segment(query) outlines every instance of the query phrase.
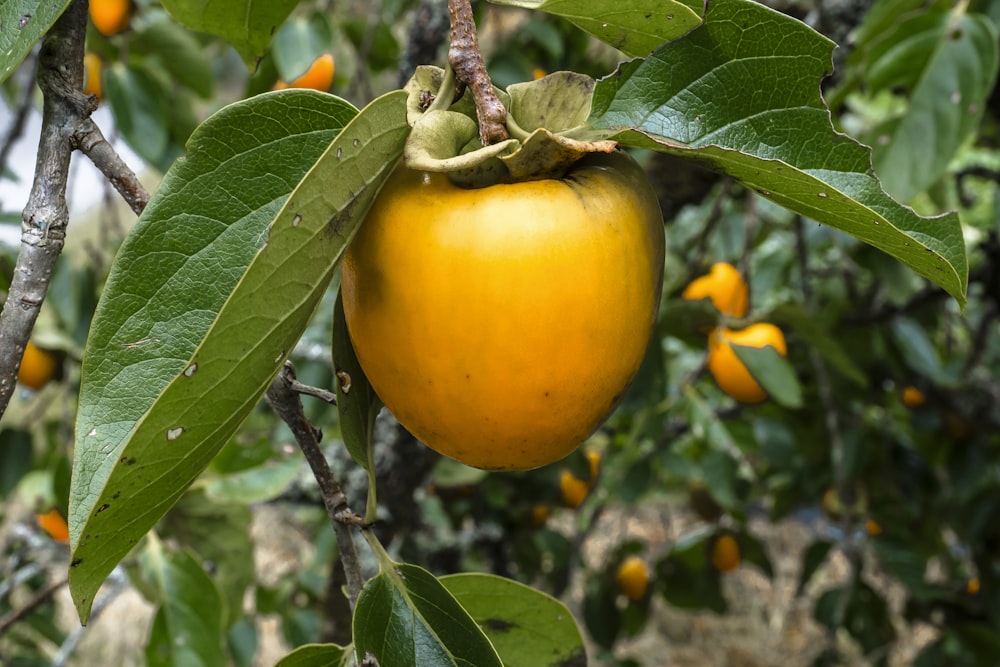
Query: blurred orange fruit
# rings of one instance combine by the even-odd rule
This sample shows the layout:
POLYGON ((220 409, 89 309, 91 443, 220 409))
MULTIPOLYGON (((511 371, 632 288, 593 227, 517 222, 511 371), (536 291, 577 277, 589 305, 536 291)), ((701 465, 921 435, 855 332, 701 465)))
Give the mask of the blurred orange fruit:
POLYGON ((25 386, 34 390, 39 390, 47 384, 55 375, 58 368, 58 357, 52 352, 38 347, 30 340, 26 345, 18 372, 18 381, 25 386))
POLYGON ((89 9, 90 17, 92 22, 99 32, 106 36, 112 36, 124 30, 128 25, 131 14, 131 0, 90 0, 89 9))
POLYGON ((332 54, 327 53, 318 57, 310 66, 305 73, 290 83, 286 83, 280 80, 275 84, 274 88, 279 90, 289 88, 304 88, 313 89, 325 92, 329 90, 333 82, 335 70, 335 62, 332 54))
POLYGON ((736 540, 731 534, 723 534, 717 538, 712 547, 711 563, 719 572, 726 573, 732 572, 738 568, 741 560, 740 549, 736 540))
POLYGON ((731 264, 723 262, 718 262, 711 267, 710 272, 692 281, 682 293, 682 298, 688 300, 699 300, 709 297, 717 309, 723 314, 735 317, 744 317, 748 311, 749 295, 748 286, 745 280, 738 270, 731 264))
POLYGON ((615 579, 619 589, 626 597, 633 601, 640 601, 645 597, 650 576, 649 567, 643 559, 635 555, 626 558, 621 564, 616 572, 615 579))
POLYGON ((41 528, 56 541, 62 543, 68 543, 69 539, 69 532, 67 523, 58 509, 53 509, 48 512, 36 515, 36 523, 41 528))
POLYGON ((741 330, 733 330, 722 327, 716 329, 709 335, 707 367, 709 371, 721 389, 737 400, 746 403, 756 403, 767 399, 767 394, 733 350, 732 345, 739 345, 760 348, 771 346, 783 357, 787 354, 786 342, 780 329, 773 324, 765 323, 758 323, 741 330))

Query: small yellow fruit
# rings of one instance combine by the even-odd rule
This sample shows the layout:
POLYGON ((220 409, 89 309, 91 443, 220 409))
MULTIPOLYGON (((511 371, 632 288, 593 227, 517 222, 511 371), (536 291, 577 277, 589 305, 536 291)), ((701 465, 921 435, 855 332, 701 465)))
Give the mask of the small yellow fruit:
POLYGON ((601 455, 598 451, 590 450, 585 453, 588 463, 590 476, 589 481, 589 486, 592 488, 596 482, 600 467, 601 455))
POLYGON ((616 573, 615 579, 619 589, 627 598, 633 601, 640 601, 645 597, 650 576, 649 567, 642 558, 633 555, 626 558, 619 567, 616 573))
POLYGON ((722 327, 716 329, 709 335, 707 367, 720 389, 742 403, 756 403, 765 400, 768 396, 733 350, 732 345, 738 345, 761 348, 771 345, 782 357, 787 354, 786 342, 780 329, 773 324, 765 323, 758 323, 741 330, 732 330, 722 327))
POLYGON ((54 376, 58 367, 58 360, 55 354, 37 347, 33 342, 29 341, 26 345, 18 372, 18 382, 33 390, 39 390, 47 384, 54 376))
POLYGON ((727 573, 734 571, 739 567, 741 558, 739 545, 734 537, 729 534, 723 534, 713 543, 711 558, 712 565, 720 572, 727 573))
POLYGON ((36 523, 41 528, 56 541, 62 543, 68 543, 69 539, 69 533, 67 523, 58 509, 53 509, 48 512, 36 515, 36 523))
POLYGON ((709 273, 694 280, 688 285, 682 293, 682 298, 688 300, 700 300, 709 297, 717 309, 723 314, 735 317, 744 317, 748 311, 749 293, 746 281, 737 269, 729 263, 719 262, 713 265, 709 273))
POLYGON ((289 88, 307 88, 327 92, 330 88, 334 79, 335 67, 335 62, 332 54, 327 53, 320 56, 313 62, 305 73, 290 83, 286 83, 279 80, 273 87, 278 90, 289 88))
POLYGON ((866 533, 870 536, 875 537, 882 534, 883 530, 882 526, 878 522, 870 518, 865 521, 865 527, 866 533))
POLYGON ((532 79, 537 80, 543 78, 548 74, 545 69, 539 67, 535 67, 532 72, 532 79))
POLYGON ((561 497, 563 505, 570 508, 577 508, 582 504, 589 492, 590 488, 589 483, 578 478, 569 471, 564 469, 560 476, 560 485, 561 497))
POLYGON ((924 393, 917 388, 911 385, 904 388, 902 395, 902 401, 906 407, 913 409, 923 406, 926 402, 926 397, 924 393))
POLYGON ((101 80, 102 62, 99 56, 89 52, 85 54, 83 62, 84 66, 84 94, 96 96, 99 102, 102 98, 102 85, 101 80))
POLYGON ((530 515, 531 527, 538 528, 544 526, 548 520, 551 510, 549 506, 544 504, 537 504, 532 506, 530 515))
POLYGON ((89 9, 90 17, 92 22, 99 32, 106 36, 112 36, 124 30, 128 25, 131 14, 131 0, 90 0, 89 9))
POLYGON ((975 595, 979 593, 980 589, 980 583, 979 579, 974 577, 967 582, 966 591, 971 595, 975 595))

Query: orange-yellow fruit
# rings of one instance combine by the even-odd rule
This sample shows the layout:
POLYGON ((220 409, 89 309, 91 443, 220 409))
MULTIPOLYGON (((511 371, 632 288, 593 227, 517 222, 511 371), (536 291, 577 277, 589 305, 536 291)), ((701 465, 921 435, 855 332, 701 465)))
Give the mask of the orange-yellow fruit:
POLYGON ((590 484, 586 481, 579 479, 569 471, 562 471, 560 477, 560 488, 562 504, 569 508, 576 508, 583 503, 590 490, 590 484))
POLYGON ((739 567, 741 559, 739 546, 735 538, 729 534, 723 534, 717 538, 712 547, 711 561, 713 566, 720 572, 727 573, 734 571, 739 567))
POLYGON ((279 81, 274 85, 275 89, 296 88, 304 88, 313 89, 325 92, 329 90, 333 82, 335 70, 335 62, 332 54, 327 53, 318 57, 310 66, 305 73, 290 83, 279 81))
POLYGON ((535 67, 532 71, 532 79, 537 80, 543 78, 548 74, 545 69, 539 67, 535 67))
POLYGON ((981 587, 980 582, 978 578, 972 578, 967 582, 966 591, 971 595, 975 595, 979 593, 981 587))
POLYGON ((537 504, 532 506, 531 511, 531 523, 532 527, 538 528, 546 524, 549 517, 551 510, 549 506, 544 504, 537 504))
POLYGON ((904 388, 902 395, 902 400, 905 406, 909 408, 917 408, 923 406, 926 402, 926 395, 920 390, 912 385, 904 388))
POLYGON ((699 300, 709 297, 717 309, 723 314, 735 317, 744 317, 748 311, 749 293, 746 281, 737 269, 729 263, 719 262, 713 265, 709 273, 694 280, 688 285, 682 293, 682 298, 689 300, 699 300))
POLYGON ((870 518, 865 521, 865 527, 866 533, 870 536, 875 537, 882 534, 883 530, 882 526, 878 522, 870 518))
POLYGON ((342 294, 347 327, 361 365, 380 399, 408 430, 433 449, 470 466, 492 470, 526 470, 546 465, 567 456, 603 422, 624 396, 643 359, 656 316, 662 282, 664 235, 659 204, 640 167, 624 153, 584 157, 565 177, 468 189, 454 186, 445 175, 413 171, 401 166, 388 180, 345 255, 342 265, 342 294))
POLYGON ((627 598, 633 601, 640 601, 645 597, 650 576, 649 568, 645 561, 638 556, 633 555, 626 558, 621 564, 616 572, 615 579, 619 589, 627 598))
POLYGON ((55 541, 63 543, 68 543, 69 539, 69 532, 67 523, 58 509, 53 509, 49 512, 36 515, 36 524, 52 537, 55 541))
POLYGON ((780 328, 768 323, 758 323, 741 330, 732 330, 721 327, 714 330, 709 336, 707 365, 709 371, 721 389, 737 400, 746 403, 756 403, 767 399, 767 394, 738 357, 731 346, 738 345, 761 348, 771 345, 782 357, 787 354, 786 342, 780 328))
POLYGON ((112 36, 124 30, 128 25, 131 14, 131 0, 90 0, 89 8, 90 18, 97 30, 106 36, 112 36))
POLYGON ((100 101, 102 98, 102 85, 101 80, 102 62, 99 56, 89 52, 85 54, 83 62, 84 66, 84 87, 83 92, 87 95, 95 95, 100 101))
POLYGON ((589 483, 592 488, 596 482, 600 467, 601 455, 598 451, 590 450, 585 453, 588 463, 588 467, 590 475, 589 483))
POLYGON ((47 384, 54 376, 58 368, 58 360, 55 354, 37 347, 33 342, 29 341, 25 347, 18 373, 18 381, 25 386, 34 390, 39 390, 47 384))

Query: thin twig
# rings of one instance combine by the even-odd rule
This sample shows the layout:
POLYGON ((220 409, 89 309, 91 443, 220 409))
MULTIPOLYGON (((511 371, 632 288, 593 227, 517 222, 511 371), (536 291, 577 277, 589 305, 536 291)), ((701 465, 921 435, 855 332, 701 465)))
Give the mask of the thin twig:
POLYGON ((89 158, 122 197, 136 215, 141 215, 149 200, 150 196, 133 171, 113 148, 94 121, 90 117, 82 120, 73 138, 74 146, 89 158))
POLYGON ((266 398, 274 411, 290 428, 318 483, 329 518, 336 536, 341 563, 344 569, 352 609, 364 584, 364 580, 351 529, 353 525, 360 525, 362 519, 350 510, 347 499, 335 478, 321 450, 317 431, 309 422, 304 413, 299 394, 291 388, 295 378, 294 366, 287 362, 267 391, 266 398))
POLYGON ((40 50, 37 80, 43 95, 43 116, 34 179, 28 202, 22 214, 22 242, 7 298, 0 316, 0 416, 5 411, 16 386, 16 378, 22 354, 38 315, 65 238, 68 216, 65 196, 72 145, 70 139, 78 119, 90 116, 93 102, 82 94, 84 41, 88 6, 86 0, 73 0, 45 37, 40 50))
POLYGON ((449 61, 458 81, 469 88, 476 106, 481 141, 484 147, 509 139, 506 127, 506 110, 493 89, 478 43, 470 0, 449 0, 448 6, 451 29, 449 53, 449 61))
POLYGON ((328 390, 304 384, 292 379, 289 383, 289 388, 293 391, 299 394, 308 395, 319 399, 331 405, 336 405, 337 401, 336 394, 328 390))
POLYGON ((62 578, 52 582, 36 593, 28 602, 13 610, 6 615, 0 618, 0 637, 16 623, 27 616, 37 608, 49 600, 61 588, 68 583, 68 578, 62 578))

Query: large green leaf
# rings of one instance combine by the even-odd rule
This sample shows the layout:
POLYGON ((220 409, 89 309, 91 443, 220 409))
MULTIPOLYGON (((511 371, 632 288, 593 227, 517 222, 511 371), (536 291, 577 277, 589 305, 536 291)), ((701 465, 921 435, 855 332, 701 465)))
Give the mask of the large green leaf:
POLYGON ((11 73, 24 59, 36 43, 51 27, 68 5, 70 0, 3 0, 0 4, 0 83, 6 80, 11 73))
POLYGON ((590 125, 602 134, 629 144, 700 160, 735 177, 764 196, 807 217, 838 228, 894 256, 953 295, 964 306, 968 277, 967 258, 958 216, 954 213, 932 218, 923 218, 886 195, 872 172, 869 148, 834 130, 819 91, 819 81, 829 69, 832 43, 800 22, 749 0, 716 0, 708 4, 705 24, 657 50, 646 59, 628 62, 596 86, 590 125))
POLYGON ((97 314, 84 361, 71 506, 72 559, 70 585, 80 616, 86 620, 94 593, 113 567, 197 477, 242 422, 281 367, 311 317, 346 246, 399 155, 409 129, 405 119, 405 93, 395 92, 376 100, 347 124, 330 145, 329 139, 353 112, 344 102, 323 94, 283 90, 235 105, 189 141, 190 161, 180 163, 120 253, 97 314))
POLYGON ((381 572, 366 583, 358 599, 353 620, 354 642, 359 660, 370 654, 382 665, 397 667, 453 666, 470 667, 503 667, 490 642, 470 615, 434 576, 422 568, 407 564, 384 564, 381 572))
POLYGON ((160 606, 154 619, 146 649, 147 666, 156 667, 212 667, 225 664, 222 599, 211 578, 191 555, 182 551, 168 552, 158 540, 152 540, 143 562, 153 580, 160 606))
POLYGON ((348 332, 341 293, 338 291, 334 311, 332 344, 333 358, 337 380, 337 405, 341 432, 347 449, 354 461, 363 467, 370 474, 374 474, 372 439, 375 420, 382 404, 360 366, 348 332))
POLYGON ((703 3, 695 0, 489 0, 495 4, 538 10, 563 17, 578 27, 630 56, 645 56, 666 41, 683 35, 701 22, 703 3))
POLYGON ((352 651, 334 644, 306 644, 284 656, 274 667, 346 667, 350 662, 352 651))
POLYGON ((941 7, 919 12, 907 19, 898 21, 891 34, 874 48, 867 71, 870 94, 886 88, 906 89, 910 103, 904 115, 893 119, 872 133, 873 159, 876 172, 889 193, 903 201, 908 201, 934 183, 945 171, 950 160, 978 127, 994 84, 1000 59, 1000 37, 992 21, 984 15, 964 13, 965 4, 953 10, 941 7))
POLYGON ((192 30, 212 34, 223 38, 233 46, 251 69, 255 68, 258 60, 264 53, 270 43, 272 36, 296 5, 299 0, 269 0, 261 3, 250 0, 163 0, 162 5, 176 20, 192 30))
POLYGON ((503 577, 485 574, 464 573, 442 577, 440 581, 468 612, 491 641, 504 664, 521 667, 570 667, 586 665, 586 652, 579 629, 570 611, 559 600, 523 584, 503 577))

